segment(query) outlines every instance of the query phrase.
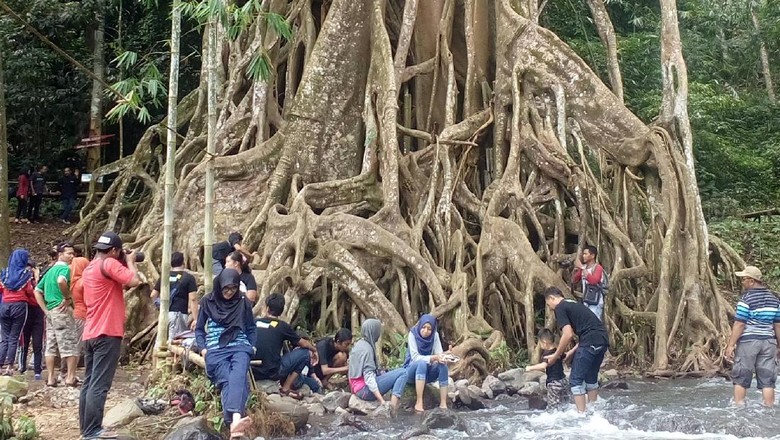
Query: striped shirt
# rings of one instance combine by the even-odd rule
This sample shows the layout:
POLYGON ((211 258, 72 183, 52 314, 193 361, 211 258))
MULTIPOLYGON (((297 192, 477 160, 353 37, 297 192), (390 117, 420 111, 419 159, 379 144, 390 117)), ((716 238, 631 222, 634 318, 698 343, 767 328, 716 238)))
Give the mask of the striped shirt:
POLYGON ((745 328, 739 340, 738 341, 775 339, 774 323, 780 323, 780 301, 776 295, 765 287, 747 289, 737 304, 735 319, 736 321, 745 323, 745 328))
MULTIPOLYGON (((206 349, 214 349, 219 348, 219 340, 222 334, 226 330, 223 326, 209 319, 208 319, 206 327, 206 349)), ((237 337, 232 341, 228 343, 226 347, 243 346, 251 346, 251 345, 246 335, 243 331, 239 331, 237 337)))

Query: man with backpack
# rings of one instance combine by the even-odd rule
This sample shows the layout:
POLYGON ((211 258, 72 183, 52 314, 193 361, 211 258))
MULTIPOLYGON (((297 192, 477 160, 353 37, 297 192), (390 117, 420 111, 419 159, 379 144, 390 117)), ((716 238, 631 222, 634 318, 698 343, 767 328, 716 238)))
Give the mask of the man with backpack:
POLYGON ((596 258, 598 254, 597 247, 588 245, 583 248, 581 258, 576 258, 574 263, 576 268, 572 277, 572 284, 576 285, 580 282, 582 289, 582 302, 597 316, 599 320, 603 320, 604 301, 608 286, 608 277, 602 265, 596 263, 596 258))
MULTIPOLYGON (((198 312, 198 302, 197 283, 194 277, 184 268, 184 255, 180 252, 174 252, 171 257, 170 288, 169 326, 168 339, 169 341, 173 340, 176 335, 195 325, 198 312)), ((158 280, 151 294, 151 298, 159 308, 159 298, 161 281, 158 280)))

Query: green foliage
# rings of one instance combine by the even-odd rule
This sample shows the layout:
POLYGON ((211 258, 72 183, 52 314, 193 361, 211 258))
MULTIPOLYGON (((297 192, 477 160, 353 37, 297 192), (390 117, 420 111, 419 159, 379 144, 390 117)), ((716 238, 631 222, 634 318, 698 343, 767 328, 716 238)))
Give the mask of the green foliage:
POLYGON ((407 348, 407 344, 406 335, 394 333, 386 344, 389 348, 386 357, 386 367, 389 369, 393 369, 401 367, 405 360, 407 348))
POLYGON ((749 264, 755 265, 761 269, 764 276, 771 288, 780 288, 780 223, 779 219, 764 218, 762 222, 754 221, 744 221, 732 218, 716 222, 712 222, 709 226, 710 233, 721 238, 734 248, 743 258, 749 264))
POLYGON ((500 345, 489 352, 490 357, 488 367, 489 371, 505 371, 509 369, 516 368, 528 364, 530 360, 530 356, 526 348, 522 348, 517 351, 513 351, 506 343, 504 340, 500 345))
POLYGON ((29 416, 23 415, 17 419, 15 424, 14 431, 16 435, 16 440, 36 440, 40 438, 40 435, 38 431, 36 426, 35 419, 29 416))

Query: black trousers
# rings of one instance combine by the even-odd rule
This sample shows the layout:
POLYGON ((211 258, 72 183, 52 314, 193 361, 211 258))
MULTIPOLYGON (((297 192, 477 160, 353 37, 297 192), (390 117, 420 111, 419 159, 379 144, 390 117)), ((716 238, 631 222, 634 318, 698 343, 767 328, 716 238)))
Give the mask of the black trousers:
POLYGON ((27 218, 31 221, 39 221, 41 217, 40 216, 40 211, 43 195, 38 193, 37 195, 31 196, 28 209, 28 216, 27 218))
POLYGON ((18 346, 19 338, 26 321, 27 315, 27 302, 21 302, 0 303, 0 327, 2 335, 2 340, 0 340, 0 365, 9 367, 13 366, 18 346))
POLYGON ((31 342, 32 343, 34 372, 36 374, 42 374, 43 347, 45 324, 45 315, 39 306, 27 304, 27 318, 22 333, 22 345, 19 357, 19 369, 22 373, 27 370, 27 358, 31 342))
POLYGON ((112 384, 119 360, 122 338, 116 337, 102 336, 84 341, 85 345, 85 377, 80 396, 79 412, 80 431, 83 438, 96 437, 101 431, 107 394, 112 384))
POLYGON ((16 219, 21 220, 27 217, 28 201, 28 197, 18 197, 17 195, 17 199, 18 205, 17 203, 16 219))

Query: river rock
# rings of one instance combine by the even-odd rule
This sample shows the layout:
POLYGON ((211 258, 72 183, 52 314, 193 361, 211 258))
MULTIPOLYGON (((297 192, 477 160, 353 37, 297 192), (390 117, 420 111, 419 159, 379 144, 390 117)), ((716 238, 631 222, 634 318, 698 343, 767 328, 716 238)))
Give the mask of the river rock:
POLYGON ((409 438, 408 440, 439 440, 439 438, 433 435, 425 434, 423 435, 421 435, 409 438))
POLYGON ((615 369, 610 369, 603 372, 602 373, 603 376, 608 380, 613 380, 618 378, 619 376, 619 372, 615 369))
POLYGON ((103 426, 107 428, 115 428, 127 425, 129 423, 139 417, 144 416, 143 412, 136 402, 136 399, 128 399, 110 409, 103 419, 103 426))
POLYGON ((324 396, 321 403, 328 412, 335 412, 336 408, 348 408, 351 394, 343 391, 333 391, 324 396))
POLYGON ((487 398, 492 399, 496 396, 506 393, 507 388, 506 384, 497 378, 491 375, 490 375, 485 378, 482 385, 481 390, 487 398))
POLYGON ((546 400, 541 397, 537 396, 529 396, 528 399, 528 408, 534 410, 543 410, 547 408, 547 404, 546 400))
POLYGON ((319 417, 323 416, 327 412, 324 406, 320 403, 308 403, 304 405, 307 409, 310 415, 318 416, 319 417))
POLYGON ((429 434, 430 429, 427 425, 423 424, 419 424, 412 427, 405 431, 401 436, 401 440, 407 440, 420 437, 429 434))
POLYGON ((423 424, 430 429, 453 429, 461 431, 466 431, 466 423, 458 414, 453 411, 448 409, 436 408, 436 409, 429 411, 425 417, 423 424))
POLYGON ((286 416, 291 419, 297 432, 305 428, 309 418, 309 413, 307 408, 300 402, 294 399, 276 394, 267 395, 267 408, 272 411, 286 416))
MULTIPOLYGON (((423 406, 425 410, 436 408, 439 406, 440 400, 440 390, 433 385, 427 384, 425 387, 423 395, 423 406)), ((414 387, 408 386, 405 389, 401 399, 400 407, 406 409, 413 409, 416 402, 416 392, 414 387)))
POLYGON ((602 389, 608 390, 613 389, 611 390, 618 389, 625 390, 629 389, 629 387, 626 381, 620 380, 613 380, 601 386, 602 389))
POLYGON ((524 396, 538 396, 543 394, 545 390, 543 385, 537 382, 526 382, 523 387, 518 390, 517 394, 524 396))
POLYGON ((278 381, 266 380, 260 380, 255 382, 257 390, 261 390, 267 394, 278 394, 280 390, 280 386, 278 381))
POLYGON ((484 404, 481 400, 481 389, 474 385, 469 385, 466 390, 467 395, 468 394, 470 402, 468 403, 463 402, 465 406, 472 410, 478 410, 486 408, 484 404))
POLYGON ((361 399, 354 395, 351 395, 348 401, 348 409, 353 413, 361 415, 368 415, 372 413, 376 409, 381 405, 378 401, 366 401, 361 399))
POLYGON ((340 416, 337 425, 340 426, 349 426, 353 427, 359 431, 364 432, 368 432, 375 431, 376 427, 371 423, 366 420, 347 413, 340 416))
POLYGON ((211 427, 205 417, 202 416, 198 417, 189 417, 181 420, 174 427, 164 438, 164 440, 222 440, 220 434, 211 427))
POLYGON ((12 396, 17 399, 21 397, 26 395, 28 391, 28 384, 26 380, 20 379, 10 376, 0 376, 0 394, 4 393, 12 396))

